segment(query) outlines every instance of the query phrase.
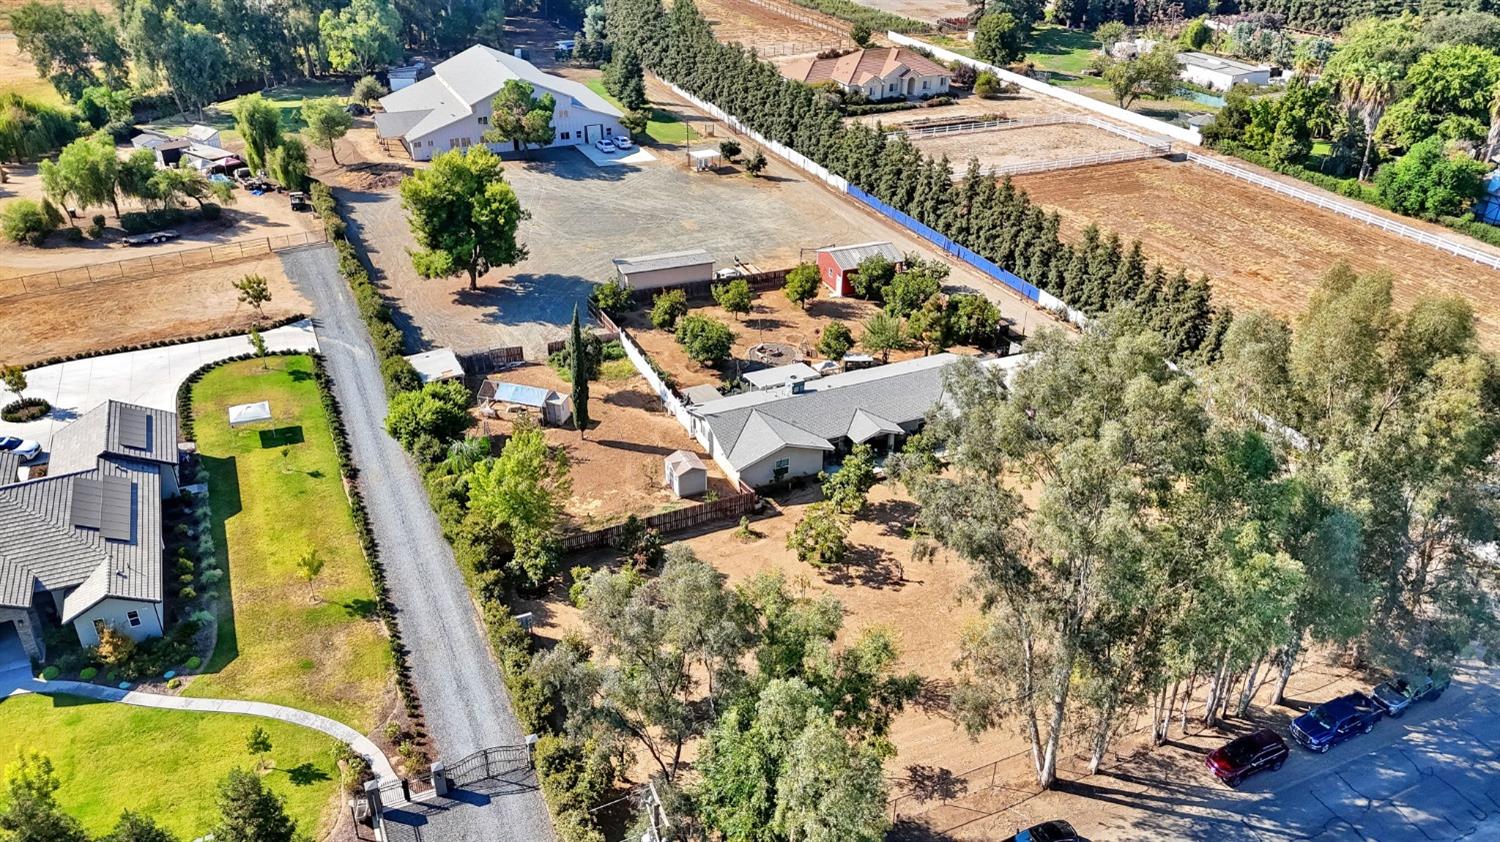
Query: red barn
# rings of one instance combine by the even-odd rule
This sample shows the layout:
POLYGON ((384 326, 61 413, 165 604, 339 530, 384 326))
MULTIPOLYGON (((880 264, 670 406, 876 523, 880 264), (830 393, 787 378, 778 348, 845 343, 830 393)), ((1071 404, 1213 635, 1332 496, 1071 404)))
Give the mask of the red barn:
POLYGON ((816 261, 823 282, 835 297, 854 294, 853 278, 861 262, 872 256, 879 255, 898 266, 904 261, 904 255, 889 242, 873 242, 858 245, 836 246, 818 250, 816 261))

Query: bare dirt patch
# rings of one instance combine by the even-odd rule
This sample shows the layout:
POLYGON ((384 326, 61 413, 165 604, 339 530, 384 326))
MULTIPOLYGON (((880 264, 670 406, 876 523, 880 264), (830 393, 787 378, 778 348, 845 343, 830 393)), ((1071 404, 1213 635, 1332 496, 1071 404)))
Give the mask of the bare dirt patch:
POLYGON ((1142 149, 1141 145, 1129 139, 1086 124, 1061 124, 920 138, 912 140, 916 147, 935 158, 947 155, 956 176, 963 176, 970 158, 977 158, 982 169, 1033 162, 1059 160, 1085 155, 1142 149))
MULTIPOLYGON (((680 448, 696 453, 708 468, 710 492, 720 497, 735 493, 734 487, 699 444, 668 414, 640 376, 633 374, 620 380, 591 382, 589 408, 591 426, 583 438, 573 428, 543 427, 549 443, 566 451, 570 464, 573 492, 564 509, 576 530, 594 530, 622 521, 629 515, 647 516, 695 504, 695 500, 678 500, 663 484, 663 458, 680 448)), ((555 390, 566 396, 572 388, 548 365, 528 365, 495 375, 492 379, 555 390)), ((481 419, 480 429, 486 435, 510 434, 513 422, 503 416, 499 420, 481 419)))
POLYGON ((701 0, 698 5, 719 40, 726 43, 738 42, 753 49, 765 58, 778 58, 814 54, 828 49, 854 47, 848 36, 849 24, 832 17, 796 6, 785 6, 766 0, 766 5, 740 0, 701 0))
POLYGON ((238 301, 232 282, 251 272, 267 277, 273 297, 263 310, 270 319, 310 312, 311 304, 299 294, 287 278, 276 255, 263 258, 139 280, 73 286, 52 292, 5 298, 0 304, 0 348, 5 349, 6 363, 25 364, 50 357, 167 339, 184 338, 227 329, 246 329, 256 322, 254 311, 238 301))
MULTIPOLYGON (((880 310, 877 304, 859 299, 820 297, 810 302, 805 310, 792 304, 779 289, 757 294, 752 313, 740 319, 707 300, 692 301, 692 313, 708 316, 726 324, 736 333, 731 359, 716 368, 701 365, 689 359, 671 332, 651 326, 649 309, 639 309, 623 316, 620 320, 656 364, 671 374, 680 388, 704 384, 717 385, 725 379, 766 366, 748 363, 750 347, 760 343, 778 343, 800 348, 807 360, 822 359, 815 347, 823 329, 834 322, 846 323, 857 340, 862 331, 859 323, 880 310)), ((891 353, 891 361, 921 356, 918 349, 891 353)), ((797 360, 785 359, 783 365, 797 360)))
POLYGON ((1500 273, 1261 188, 1221 176, 1194 165, 1156 160, 1016 177, 1016 184, 1029 192, 1042 206, 1061 212, 1066 233, 1074 236, 1091 221, 1144 243, 1150 258, 1210 276, 1217 294, 1236 308, 1262 308, 1287 317, 1301 312, 1318 278, 1339 260, 1346 260, 1358 271, 1388 270, 1393 276, 1395 301, 1403 307, 1422 295, 1460 294, 1474 305, 1484 343, 1494 348, 1500 339, 1500 273))

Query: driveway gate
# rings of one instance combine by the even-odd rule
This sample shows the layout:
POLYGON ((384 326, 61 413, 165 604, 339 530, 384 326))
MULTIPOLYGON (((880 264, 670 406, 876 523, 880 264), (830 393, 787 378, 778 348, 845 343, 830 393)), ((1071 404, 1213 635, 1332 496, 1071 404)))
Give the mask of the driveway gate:
POLYGON ((451 787, 460 788, 485 780, 505 776, 514 771, 530 769, 531 761, 529 746, 522 744, 483 749, 445 766, 444 773, 451 787))

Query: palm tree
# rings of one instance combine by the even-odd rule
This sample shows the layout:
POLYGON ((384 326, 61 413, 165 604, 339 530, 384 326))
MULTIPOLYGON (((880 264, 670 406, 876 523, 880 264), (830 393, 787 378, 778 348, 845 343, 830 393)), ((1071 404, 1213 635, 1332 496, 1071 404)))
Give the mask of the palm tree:
POLYGON ((1491 100, 1490 109, 1491 119, 1484 156, 1484 160, 1488 161, 1500 151, 1500 83, 1497 83, 1491 93, 1491 100))
POLYGON ((1362 158, 1359 180, 1364 181, 1369 179, 1375 130, 1387 107, 1395 100, 1400 81, 1399 69, 1386 61, 1373 64, 1356 66, 1343 73, 1338 81, 1339 93, 1346 106, 1359 112, 1365 128, 1365 147, 1362 158))

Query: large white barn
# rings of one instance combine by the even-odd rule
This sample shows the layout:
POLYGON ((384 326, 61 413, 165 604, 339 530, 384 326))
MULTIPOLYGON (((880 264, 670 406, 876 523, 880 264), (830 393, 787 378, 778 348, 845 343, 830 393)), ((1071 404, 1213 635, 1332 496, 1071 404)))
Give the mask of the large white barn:
MULTIPOLYGON (((399 89, 379 100, 384 112, 373 115, 381 139, 399 139, 414 160, 424 161, 444 152, 484 143, 483 136, 490 128, 491 102, 508 80, 519 79, 532 83, 537 97, 548 92, 555 98, 553 147, 581 145, 625 133, 619 121, 622 112, 581 83, 543 73, 526 60, 478 44, 433 67, 433 75, 399 89)), ((488 144, 496 152, 511 149, 511 142, 488 144)))

